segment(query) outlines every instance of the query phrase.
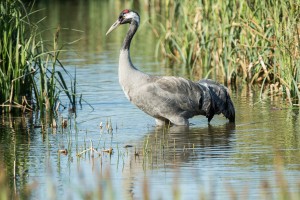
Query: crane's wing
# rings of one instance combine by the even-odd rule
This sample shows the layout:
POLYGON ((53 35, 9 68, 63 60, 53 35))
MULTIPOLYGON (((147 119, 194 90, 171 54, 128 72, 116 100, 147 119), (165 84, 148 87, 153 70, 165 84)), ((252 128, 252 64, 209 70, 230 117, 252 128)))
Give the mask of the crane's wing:
POLYGON ((205 113, 201 113, 201 105, 200 107, 202 92, 198 84, 184 78, 168 76, 163 77, 151 77, 151 81, 140 88, 139 93, 140 98, 136 99, 137 100, 133 99, 133 103, 137 105, 141 109, 149 114, 153 116, 176 115, 180 115, 186 118, 189 118, 195 115, 203 114, 205 113))
POLYGON ((184 78, 168 76, 160 77, 150 76, 146 83, 137 87, 134 94, 129 92, 129 95, 132 102, 142 110, 152 116, 158 118, 168 118, 173 115, 182 117, 186 119, 190 118, 196 115, 205 115, 208 119, 209 122, 215 114, 223 113, 226 118, 233 122, 235 121, 235 110, 226 87, 214 81, 205 79, 198 82, 193 82, 184 78))
POLYGON ((165 99, 170 106, 178 110, 179 111, 181 110, 191 112, 199 111, 199 101, 201 97, 201 94, 197 85, 191 81, 183 78, 177 77, 161 77, 163 78, 157 80, 155 83, 156 91, 159 96, 165 99))

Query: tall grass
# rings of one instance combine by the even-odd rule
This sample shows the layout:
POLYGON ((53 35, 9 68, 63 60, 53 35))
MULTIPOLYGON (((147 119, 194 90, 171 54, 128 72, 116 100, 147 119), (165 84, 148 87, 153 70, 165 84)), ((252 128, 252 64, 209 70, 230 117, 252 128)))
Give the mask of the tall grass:
POLYGON ((162 15, 165 20, 161 20, 155 31, 159 32, 160 38, 158 44, 157 53, 162 53, 173 61, 177 61, 183 64, 182 66, 189 71, 192 76, 196 79, 204 77, 208 77, 222 81, 226 84, 235 84, 239 81, 250 83, 258 83, 262 84, 262 88, 267 88, 271 95, 281 94, 285 94, 290 103, 299 105, 300 93, 300 34, 299 16, 300 14, 300 2, 292 0, 285 1, 281 0, 277 1, 273 0, 262 1, 254 0, 191 0, 171 0, 166 3, 165 10, 165 14, 162 15))
POLYGON ((37 110, 42 111, 53 111, 57 106, 59 102, 59 97, 61 93, 65 93, 73 107, 75 106, 74 94, 75 88, 69 89, 65 80, 66 76, 70 76, 58 59, 61 50, 58 46, 59 30, 58 28, 53 38, 53 45, 47 45, 43 40, 37 23, 30 22, 30 16, 36 12, 31 8, 27 9, 23 3, 19 0, 9 0, 7 1, 1 1, 0 6, 0 57, 0 109, 4 112, 10 112, 15 110, 30 111, 37 110), (49 46, 52 46, 52 50, 48 50, 49 46))

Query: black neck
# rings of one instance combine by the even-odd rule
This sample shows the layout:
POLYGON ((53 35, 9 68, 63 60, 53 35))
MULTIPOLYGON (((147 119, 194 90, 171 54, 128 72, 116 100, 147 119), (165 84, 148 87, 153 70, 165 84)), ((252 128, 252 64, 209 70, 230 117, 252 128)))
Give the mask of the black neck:
POLYGON ((121 50, 129 50, 131 41, 134 35, 137 30, 139 25, 138 24, 136 21, 132 20, 132 23, 131 21, 130 26, 126 36, 123 42, 123 44, 121 50))

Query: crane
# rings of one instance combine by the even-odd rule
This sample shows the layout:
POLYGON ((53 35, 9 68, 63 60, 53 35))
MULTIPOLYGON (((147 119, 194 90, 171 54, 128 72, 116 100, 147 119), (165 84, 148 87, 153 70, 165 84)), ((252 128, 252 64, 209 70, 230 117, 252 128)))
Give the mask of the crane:
POLYGON ((128 100, 138 107, 142 111, 155 118, 156 124, 159 126, 167 124, 189 126, 189 122, 188 119, 198 115, 203 115, 207 117, 209 123, 215 114, 223 114, 231 122, 235 122, 235 110, 227 88, 221 84, 209 79, 205 79, 195 82, 184 78, 172 76, 155 76, 144 73, 136 68, 132 63, 130 55, 130 47, 131 41, 135 34, 140 24, 140 18, 138 13, 129 9, 125 9, 120 14, 117 20, 109 29, 106 34, 107 35, 120 25, 126 24, 130 24, 129 29, 124 40, 120 51, 118 72, 119 82, 128 100))

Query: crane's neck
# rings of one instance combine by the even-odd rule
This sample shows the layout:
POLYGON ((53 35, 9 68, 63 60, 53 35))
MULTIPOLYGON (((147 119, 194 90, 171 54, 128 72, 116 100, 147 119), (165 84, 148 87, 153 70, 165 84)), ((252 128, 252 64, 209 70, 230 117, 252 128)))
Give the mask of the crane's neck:
POLYGON ((137 70, 133 65, 131 61, 130 54, 130 47, 131 41, 138 28, 139 24, 139 23, 133 20, 130 24, 129 30, 128 31, 124 40, 120 51, 119 66, 119 76, 122 75, 120 72, 131 69, 137 70))
POLYGON ((139 25, 138 22, 137 22, 133 20, 130 24, 130 26, 122 45, 120 52, 119 63, 119 78, 121 83, 121 79, 122 79, 124 83, 124 79, 126 80, 130 74, 131 73, 134 71, 138 71, 133 65, 131 61, 130 54, 130 44, 133 37, 138 28, 139 25))
POLYGON ((129 91, 132 90, 137 87, 144 82, 145 78, 147 75, 135 68, 131 61, 130 54, 130 44, 133 37, 138 28, 139 23, 133 20, 130 25, 129 29, 123 43, 122 47, 120 51, 119 64, 119 80, 121 87, 122 85, 123 90, 128 98, 130 99, 130 96, 129 91))
POLYGON ((129 51, 130 47, 131 41, 138 28, 139 24, 139 23, 134 20, 132 20, 132 23, 131 21, 130 26, 126 36, 123 42, 123 44, 121 49, 122 50, 120 51, 125 50, 129 51))

